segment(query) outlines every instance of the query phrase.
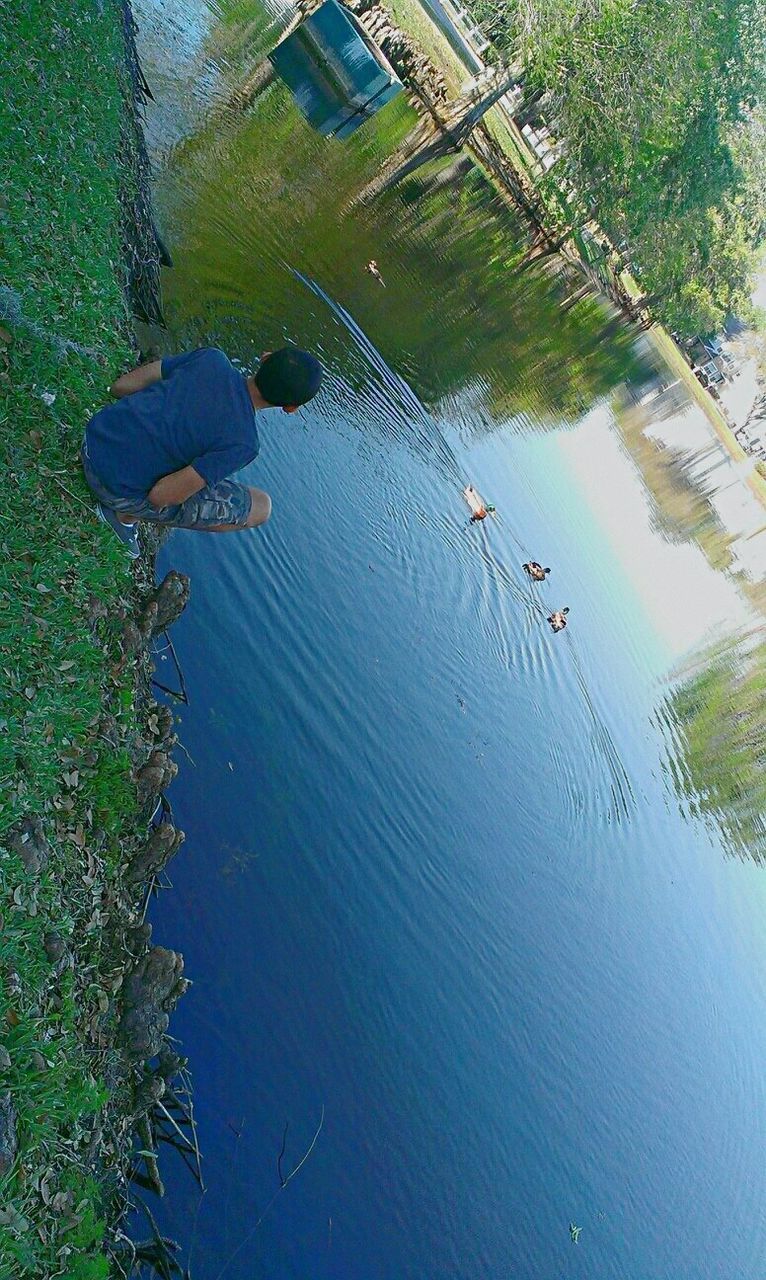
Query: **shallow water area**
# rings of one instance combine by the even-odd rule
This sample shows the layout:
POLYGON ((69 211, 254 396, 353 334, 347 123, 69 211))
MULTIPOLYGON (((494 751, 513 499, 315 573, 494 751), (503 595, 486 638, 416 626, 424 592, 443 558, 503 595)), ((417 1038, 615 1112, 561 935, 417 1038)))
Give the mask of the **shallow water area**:
MULTIPOLYGON (((428 172, 369 205, 354 198, 413 122, 407 105, 396 101, 344 144, 313 135, 278 82, 244 111, 232 97, 289 18, 287 8, 139 0, 143 65, 157 100, 149 114, 160 224, 176 263, 165 284, 171 346, 218 344, 244 366, 286 337, 319 352, 328 371, 321 397, 297 416, 261 415, 262 454, 246 475, 273 495, 273 520, 253 536, 171 536, 162 561, 192 575, 192 604, 172 633, 191 699, 179 729, 188 754, 170 799, 188 839, 152 912, 156 939, 183 950, 193 986, 173 1021, 193 1069, 208 1192, 201 1198, 185 1169, 167 1162, 162 1222, 181 1243, 194 1277, 406 1278, 503 1277, 758 1277, 763 1255, 764 874, 742 834, 745 815, 714 812, 699 794, 677 693, 709 667, 711 648, 752 643, 762 627, 763 515, 697 407, 663 393, 642 404, 619 387, 643 385, 645 354, 598 338, 606 319, 595 309, 564 311, 560 285, 547 274, 519 270, 523 230, 477 172, 440 183, 428 172), (461 490, 470 481, 497 509, 497 516, 471 527, 461 490), (545 584, 530 583, 520 566, 532 557, 553 570, 545 584), (279 1182, 305 1152, 324 1117, 311 1157, 283 1191, 279 1182), (553 636, 544 619, 568 604, 568 629, 553 636), (376 258, 385 289, 363 270, 376 258)), ((158 656, 159 679, 173 682, 167 653, 158 656)))

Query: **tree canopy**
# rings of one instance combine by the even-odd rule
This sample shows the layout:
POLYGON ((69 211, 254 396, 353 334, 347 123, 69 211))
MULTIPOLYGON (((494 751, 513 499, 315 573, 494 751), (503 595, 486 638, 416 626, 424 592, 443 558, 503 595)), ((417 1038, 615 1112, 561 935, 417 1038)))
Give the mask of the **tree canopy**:
POLYGON ((766 0, 715 0, 708 6, 692 0, 476 0, 474 10, 502 52, 521 59, 528 95, 542 95, 544 115, 565 142, 563 169, 574 187, 615 241, 625 241, 641 282, 663 321, 687 334, 717 329, 728 312, 747 312, 756 255, 766 227, 766 0))

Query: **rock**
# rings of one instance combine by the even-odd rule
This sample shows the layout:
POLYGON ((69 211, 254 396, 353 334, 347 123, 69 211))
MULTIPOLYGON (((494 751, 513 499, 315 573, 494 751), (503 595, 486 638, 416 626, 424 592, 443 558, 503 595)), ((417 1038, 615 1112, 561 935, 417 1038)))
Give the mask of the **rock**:
POLYGON ((12 1167, 18 1150, 17 1119, 11 1096, 10 1091, 0 1092, 0 1178, 4 1177, 12 1167))
POLYGON ((139 925, 133 926, 127 929, 124 936, 124 945, 130 954, 135 957, 143 954, 147 949, 151 939, 152 927, 147 921, 139 925))
POLYGON ((6 1048, 0 1045, 0 1071, 6 1071, 10 1070, 12 1063, 10 1054, 6 1048))
POLYGON ((144 647, 148 641, 148 636, 132 619, 128 619, 123 625, 122 640, 122 649, 124 654, 131 656, 140 652, 144 647))
POLYGON ((183 958, 180 954, 155 945, 133 968, 122 985, 123 1011, 118 1036, 129 1057, 136 1060, 151 1058, 160 1051, 169 1021, 168 1012, 188 987, 188 983, 183 977, 183 958))
POLYGON ((164 1196, 164 1187, 160 1176, 156 1154, 157 1140, 151 1125, 149 1114, 145 1114, 139 1118, 136 1127, 136 1133, 143 1150, 144 1166, 147 1178, 156 1194, 160 1197, 164 1196))
POLYGON ((7 846, 19 856, 28 874, 37 875, 44 869, 50 855, 50 847, 44 834, 41 818, 36 816, 25 818, 11 830, 7 838, 7 846))
POLYGON ((153 831, 147 843, 131 861, 126 872, 126 881, 130 884, 145 883, 164 868, 177 851, 185 837, 183 832, 177 830, 170 822, 162 824, 153 831))
POLYGON ((150 756, 148 761, 137 771, 136 776, 140 801, 147 802, 165 790, 177 773, 178 767, 169 757, 166 753, 160 750, 154 750, 150 756))
POLYGON ((120 1039, 129 1058, 136 1060, 147 1060, 157 1053, 169 1026, 169 1014, 155 1005, 147 1005, 125 1010, 120 1023, 120 1039))
POLYGON ((138 624, 141 635, 146 643, 150 640, 156 628, 158 613, 158 606, 156 600, 150 600, 146 605, 138 620, 138 624))
POLYGON ((153 703, 147 708, 146 715, 149 729, 155 739, 162 741, 173 736, 175 721, 172 709, 168 706, 163 704, 153 703))
POLYGON ((183 957, 174 951, 155 945, 149 953, 134 966, 123 985, 123 1000, 126 1007, 136 1007, 149 1001, 165 1006, 183 973, 183 957))
POLYGON ((429 59, 409 36, 395 25, 387 10, 372 0, 352 0, 348 5, 357 15, 363 15, 363 23, 367 32, 379 46, 407 88, 413 92, 417 103, 422 96, 429 98, 435 103, 445 103, 449 97, 444 73, 429 59))
POLYGON ((167 1084, 182 1070, 188 1065, 188 1058, 181 1056, 165 1047, 160 1054, 156 1074, 162 1078, 167 1084))
POLYGON ((142 630, 148 626, 153 634, 163 631, 179 617, 188 603, 190 588, 190 581, 188 576, 171 569, 162 582, 149 598, 139 621, 142 630))
POLYGON ((157 1102, 161 1100, 166 1091, 166 1082, 159 1074, 147 1073, 135 1090, 133 1102, 133 1111, 136 1116, 152 1111, 157 1102))

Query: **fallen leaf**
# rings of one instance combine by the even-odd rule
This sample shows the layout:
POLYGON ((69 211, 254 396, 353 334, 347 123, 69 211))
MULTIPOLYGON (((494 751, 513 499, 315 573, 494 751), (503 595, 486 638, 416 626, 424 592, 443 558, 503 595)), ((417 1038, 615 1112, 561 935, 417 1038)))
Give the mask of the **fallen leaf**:
POLYGON ((21 1234, 27 1231, 29 1227, 29 1223, 13 1206, 0 1209, 0 1225, 4 1226, 17 1234, 21 1234))

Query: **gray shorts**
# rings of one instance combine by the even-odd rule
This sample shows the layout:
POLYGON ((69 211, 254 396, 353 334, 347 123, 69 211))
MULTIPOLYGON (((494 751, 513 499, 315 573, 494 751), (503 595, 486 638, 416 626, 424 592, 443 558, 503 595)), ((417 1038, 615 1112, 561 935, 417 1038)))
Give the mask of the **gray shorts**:
POLYGON ((146 496, 138 498, 115 495, 106 487, 92 469, 85 444, 82 445, 81 460, 86 480, 91 490, 102 504, 118 512, 135 515, 138 519, 149 521, 169 527, 200 529, 226 524, 244 527, 251 512, 252 495, 248 486, 225 479, 214 485, 205 487, 182 503, 159 508, 154 507, 146 496))

